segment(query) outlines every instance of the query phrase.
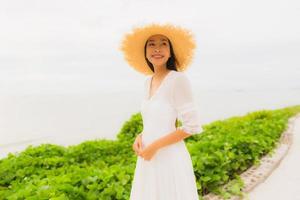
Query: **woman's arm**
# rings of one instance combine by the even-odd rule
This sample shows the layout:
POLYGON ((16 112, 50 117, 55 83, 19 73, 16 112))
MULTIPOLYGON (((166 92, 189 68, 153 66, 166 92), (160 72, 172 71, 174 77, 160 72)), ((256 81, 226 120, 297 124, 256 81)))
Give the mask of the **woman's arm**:
MULTIPOLYGON (((203 130, 199 121, 198 110, 197 110, 189 80, 184 73, 179 74, 179 75, 174 83, 172 90, 172 96, 174 108, 176 109, 178 116, 181 120, 184 126, 177 128, 177 130, 166 135, 153 142, 153 146, 160 148, 164 147, 171 144, 175 143, 188 137, 192 135, 197 134, 203 130)), ((174 125, 177 127, 177 117, 174 125)))
POLYGON ((140 152, 137 154, 142 157, 144 158, 142 159, 149 160, 152 158, 156 151, 160 150, 159 149, 169 145, 177 142, 191 135, 179 129, 178 128, 177 130, 166 135, 158 139, 153 142, 140 152))
POLYGON ((154 141, 151 145, 152 146, 154 146, 157 150, 164 147, 175 143, 185 139, 186 138, 191 136, 191 134, 189 134, 179 129, 177 129, 177 130, 166 135, 154 141))

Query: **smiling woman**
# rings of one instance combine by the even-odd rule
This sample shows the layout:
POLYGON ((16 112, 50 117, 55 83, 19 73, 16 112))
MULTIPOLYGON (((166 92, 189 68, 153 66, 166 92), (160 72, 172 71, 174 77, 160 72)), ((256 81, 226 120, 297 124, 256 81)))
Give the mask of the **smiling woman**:
POLYGON ((151 36, 147 41, 145 44, 144 49, 144 53, 145 59, 147 62, 147 64, 154 73, 154 68, 152 62, 156 65, 161 65, 162 63, 166 63, 166 68, 172 70, 176 70, 176 64, 177 66, 178 62, 176 59, 172 44, 169 39, 166 36, 158 34, 157 35, 151 36))
POLYGON ((138 156, 130 194, 130 200, 199 200, 193 167, 191 158, 184 141, 185 138, 202 132, 196 107, 192 92, 190 83, 186 75, 182 72, 186 67, 190 60, 194 47, 191 36, 188 32, 181 28, 169 25, 162 26, 158 25, 151 25, 140 29, 136 29, 132 34, 128 35, 123 42, 123 50, 127 61, 139 71, 145 74, 151 72, 152 76, 148 76, 144 85, 144 97, 141 107, 141 111, 143 122, 143 132, 137 136, 133 145, 133 149, 138 156), (178 117, 184 124, 178 128, 174 125, 178 117))

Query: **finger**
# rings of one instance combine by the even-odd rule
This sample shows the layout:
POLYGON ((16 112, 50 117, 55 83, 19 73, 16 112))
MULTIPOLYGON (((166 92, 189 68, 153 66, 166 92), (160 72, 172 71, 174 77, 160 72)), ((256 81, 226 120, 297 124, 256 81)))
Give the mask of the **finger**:
POLYGON ((139 142, 137 146, 140 151, 141 149, 141 144, 139 142))
POLYGON ((139 156, 142 156, 143 158, 143 152, 142 151, 138 151, 139 156))
POLYGON ((135 151, 138 156, 139 151, 137 148, 135 151))
POLYGON ((136 153, 138 151, 138 147, 135 145, 134 144, 133 149, 136 153))
POLYGON ((139 143, 140 148, 143 148, 144 146, 143 142, 141 140, 139 143))

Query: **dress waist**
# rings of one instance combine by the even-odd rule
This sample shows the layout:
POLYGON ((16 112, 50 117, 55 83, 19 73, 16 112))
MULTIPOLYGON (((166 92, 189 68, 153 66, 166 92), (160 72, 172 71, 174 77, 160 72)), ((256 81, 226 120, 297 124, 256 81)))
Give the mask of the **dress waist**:
POLYGON ((176 129, 175 127, 170 127, 172 128, 162 128, 158 130, 160 131, 156 130, 146 129, 143 130, 142 139, 144 145, 148 145, 155 141, 156 140, 169 134, 177 130, 176 129))

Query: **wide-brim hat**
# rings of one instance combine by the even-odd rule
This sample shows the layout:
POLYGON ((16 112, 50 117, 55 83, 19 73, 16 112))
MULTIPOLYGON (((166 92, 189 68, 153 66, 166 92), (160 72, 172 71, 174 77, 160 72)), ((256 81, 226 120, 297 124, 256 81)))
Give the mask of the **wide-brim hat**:
POLYGON ((132 29, 132 32, 125 34, 121 42, 119 49, 124 53, 124 57, 128 64, 133 67, 137 71, 146 75, 153 74, 152 70, 151 70, 146 61, 144 54, 144 47, 147 40, 151 35, 161 34, 167 37, 171 41, 172 45, 177 62, 177 66, 176 67, 178 71, 183 71, 187 69, 193 58, 194 51, 196 47, 195 39, 193 33, 187 29, 176 25, 170 24, 166 24, 150 23, 152 24, 141 26, 137 26, 132 29))

